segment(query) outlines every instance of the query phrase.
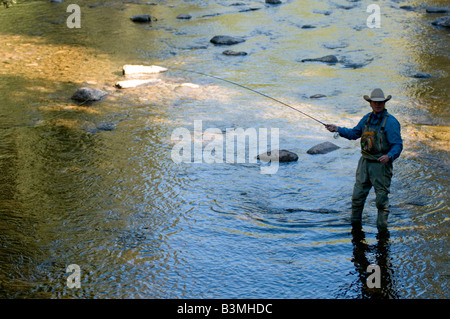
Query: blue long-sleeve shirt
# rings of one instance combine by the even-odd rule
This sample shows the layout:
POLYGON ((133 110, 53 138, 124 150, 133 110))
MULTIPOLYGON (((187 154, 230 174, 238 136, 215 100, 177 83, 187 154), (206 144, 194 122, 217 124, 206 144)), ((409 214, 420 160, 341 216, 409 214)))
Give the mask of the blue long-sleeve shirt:
MULTIPOLYGON (((399 122, 393 115, 389 114, 388 118, 387 118, 385 127, 384 129, 386 134, 387 140, 390 145, 390 149, 387 155, 389 155, 393 161, 398 158, 403 149, 403 142, 401 136, 401 127, 399 122)), ((338 131, 339 135, 350 140, 355 140, 361 137, 363 129, 366 124, 369 115, 373 113, 370 121, 369 126, 374 128, 378 127, 383 113, 377 114, 370 112, 364 116, 356 126, 352 129, 347 128, 343 127, 338 127, 338 131)))

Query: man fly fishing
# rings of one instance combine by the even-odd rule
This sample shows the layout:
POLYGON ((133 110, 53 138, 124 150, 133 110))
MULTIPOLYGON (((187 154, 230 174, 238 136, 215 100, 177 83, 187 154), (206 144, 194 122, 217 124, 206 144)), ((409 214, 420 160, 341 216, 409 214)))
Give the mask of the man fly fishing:
POLYGON ((356 126, 352 129, 341 127, 331 124, 325 124, 326 128, 331 132, 338 132, 339 135, 350 140, 355 140, 361 137, 361 151, 362 155, 358 164, 352 198, 352 205, 351 222, 353 226, 360 226, 363 208, 370 189, 374 186, 376 197, 376 206, 378 210, 377 225, 379 232, 383 232, 387 231, 387 223, 389 212, 389 200, 388 196, 393 172, 393 161, 398 158, 403 148, 403 144, 400 132, 401 128, 399 123, 395 117, 388 113, 385 107, 385 103, 391 99, 391 94, 386 97, 381 89, 377 88, 371 92, 371 96, 364 95, 364 99, 369 102, 373 111, 365 115, 356 126))
POLYGON ((403 144, 400 131, 400 125, 396 118, 387 112, 385 108, 385 103, 391 99, 391 94, 386 99, 383 92, 380 88, 375 89, 371 92, 371 96, 364 95, 364 99, 369 102, 373 111, 364 116, 360 121, 357 126, 352 129, 341 127, 331 124, 326 124, 310 115, 286 103, 260 92, 235 82, 200 72, 171 67, 178 70, 195 73, 221 80, 243 88, 273 100, 302 114, 323 125, 331 132, 337 132, 341 136, 351 140, 361 139, 362 156, 359 161, 356 176, 356 181, 354 187, 352 198, 352 210, 351 221, 354 226, 361 225, 361 219, 365 201, 370 190, 373 185, 376 195, 376 205, 378 209, 377 227, 381 233, 387 230, 387 223, 389 212, 389 200, 388 195, 390 191, 390 187, 393 169, 393 161, 398 158, 403 148, 403 144))

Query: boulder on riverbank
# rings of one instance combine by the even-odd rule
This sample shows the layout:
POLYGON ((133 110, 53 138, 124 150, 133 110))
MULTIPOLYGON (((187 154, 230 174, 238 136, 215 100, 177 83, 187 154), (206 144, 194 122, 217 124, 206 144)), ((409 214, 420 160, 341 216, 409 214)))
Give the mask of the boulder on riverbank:
POLYGON ((218 36, 214 36, 210 41, 212 43, 218 45, 232 45, 240 43, 245 42, 245 39, 241 38, 224 35, 216 35, 218 36))
POLYGON ((297 161, 298 159, 298 155, 290 151, 286 150, 282 149, 284 150, 275 150, 264 153, 257 156, 257 159, 260 160, 267 162, 272 161, 286 162, 290 162, 297 161))
POLYGON ((72 95, 71 99, 81 102, 89 102, 98 101, 105 97, 108 93, 105 92, 100 90, 87 87, 83 87, 78 89, 77 89, 75 93, 72 95))
POLYGON ((327 141, 327 142, 322 143, 315 146, 311 148, 307 151, 307 153, 312 155, 321 154, 325 154, 331 152, 340 148, 340 147, 332 143, 327 141))

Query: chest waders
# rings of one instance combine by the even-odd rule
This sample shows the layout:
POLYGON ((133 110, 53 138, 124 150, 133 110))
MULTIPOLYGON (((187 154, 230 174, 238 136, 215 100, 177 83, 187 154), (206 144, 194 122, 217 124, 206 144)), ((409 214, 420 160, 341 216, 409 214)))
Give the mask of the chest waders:
POLYGON ((389 195, 393 168, 392 160, 385 164, 378 161, 378 158, 388 153, 390 149, 390 145, 388 141, 384 130, 389 114, 385 111, 379 123, 376 127, 370 127, 370 123, 372 115, 371 113, 362 132, 361 141, 361 149, 362 155, 359 161, 356 173, 356 180, 353 191, 352 200, 352 208, 351 223, 360 223, 365 202, 370 190, 373 185, 376 195, 376 206, 378 210, 377 227, 380 230, 386 230, 389 211, 389 202, 388 193, 389 195))

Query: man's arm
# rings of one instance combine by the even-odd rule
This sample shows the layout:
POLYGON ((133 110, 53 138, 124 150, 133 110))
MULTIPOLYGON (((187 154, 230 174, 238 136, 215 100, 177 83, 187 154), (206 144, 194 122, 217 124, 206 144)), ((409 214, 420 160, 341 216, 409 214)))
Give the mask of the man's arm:
POLYGON ((394 118, 392 117, 388 120, 390 120, 389 125, 386 125, 385 130, 387 139, 391 147, 387 155, 389 155, 392 161, 393 161, 398 158, 403 149, 403 142, 401 136, 401 128, 400 123, 394 118))
POLYGON ((355 140, 361 137, 362 133, 362 130, 367 120, 367 115, 360 120, 360 121, 357 126, 356 125, 353 129, 349 129, 344 127, 339 127, 335 125, 331 124, 327 124, 326 127, 330 132, 338 132, 340 136, 341 136, 350 140, 355 140))

